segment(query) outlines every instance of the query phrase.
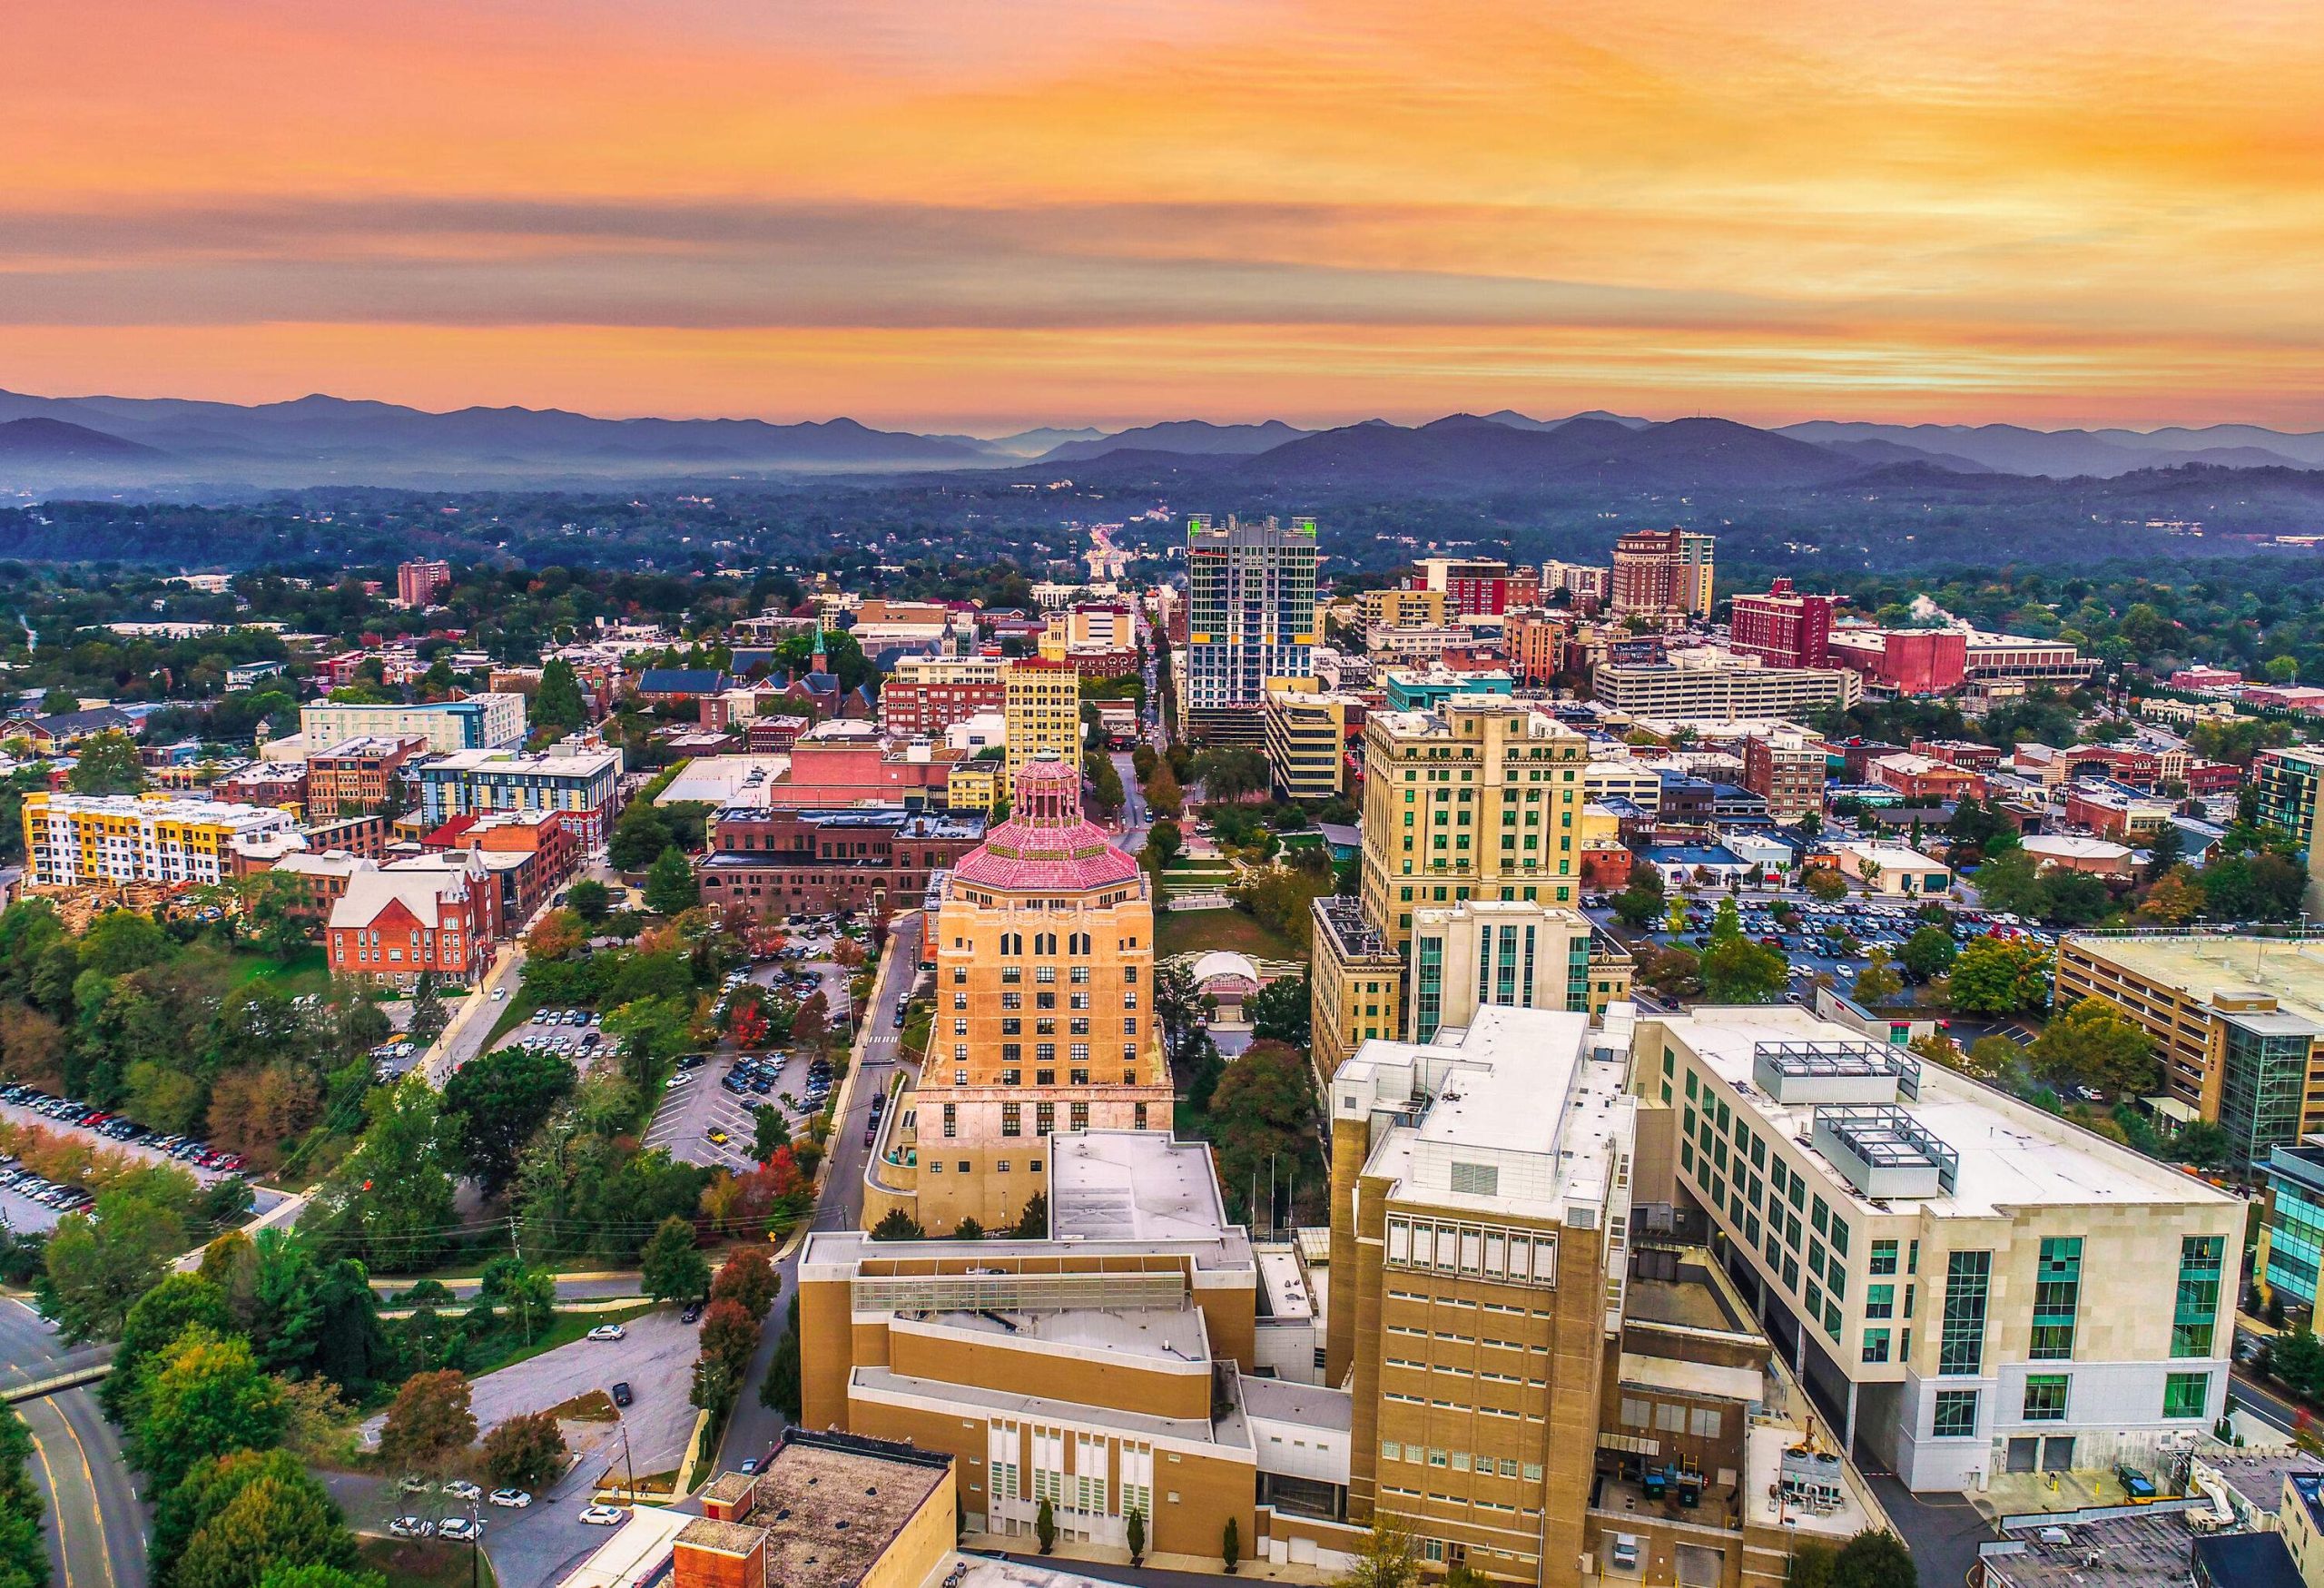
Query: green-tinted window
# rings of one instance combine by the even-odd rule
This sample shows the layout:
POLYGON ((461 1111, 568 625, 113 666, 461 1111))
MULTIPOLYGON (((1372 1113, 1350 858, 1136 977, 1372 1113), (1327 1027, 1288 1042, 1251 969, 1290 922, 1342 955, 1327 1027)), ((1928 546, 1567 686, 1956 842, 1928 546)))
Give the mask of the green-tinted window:
POLYGON ((1827 1300, 1825 1306, 1823 1318, 1825 1330, 1828 1337, 1837 1342, 1841 1338, 1843 1328, 1843 1312, 1837 1302, 1827 1300))
POLYGON ((2066 1374, 2029 1375, 2025 1380, 2023 1418, 2026 1421, 2061 1421, 2065 1418, 2070 1379, 2066 1374))
POLYGON ((1869 1318, 1888 1318, 1894 1316, 1895 1286, 1891 1284, 1871 1284, 1867 1289, 1865 1314, 1869 1318))
POLYGON ((1806 1192, 1805 1181, 1796 1173, 1792 1179, 1788 1191, 1788 1199, 1793 1208, 1800 1208, 1805 1205, 1806 1192))
POLYGON ((1872 1243, 1869 1271, 1875 1276, 1894 1275, 1897 1270, 1898 1242, 1893 1239, 1876 1240, 1872 1243))
POLYGON ((1932 1434, 1936 1437, 1972 1437, 1976 1432, 1978 1391, 1938 1391, 1935 1397, 1932 1434))
POLYGON ((2206 1409, 2211 1375, 2205 1373, 2173 1373, 2166 1376, 2162 1412, 2164 1418, 2192 1418, 2203 1416, 2206 1409))
POLYGON ((1849 1248, 1849 1227, 1836 1216, 1832 1221, 1829 1234, 1832 1248, 1836 1257, 1843 1259, 1846 1257, 1849 1248))
POLYGON ((2069 1360, 2073 1355, 2082 1246, 2081 1237, 2043 1238, 2038 1258, 2029 1358, 2034 1360, 2069 1360))
POLYGON ((1886 1363, 1890 1356, 1890 1331, 1885 1327, 1867 1327, 1863 1333, 1862 1360, 1867 1363, 1886 1363))
POLYGON ((2221 1237, 2182 1237, 2171 1353, 2173 1357, 2199 1357, 2211 1355, 2220 1290, 2223 1240, 2221 1237))
POLYGON ((1819 1195, 1813 1198, 1811 1218, 1812 1227, 1820 1236, 1827 1230, 1829 1214, 1828 1206, 1819 1195))
POLYGON ((1942 1376, 1981 1374, 1991 1265, 1990 1251, 1948 1253, 1946 1289, 1943 1303, 1943 1317, 1937 1373, 1942 1376))

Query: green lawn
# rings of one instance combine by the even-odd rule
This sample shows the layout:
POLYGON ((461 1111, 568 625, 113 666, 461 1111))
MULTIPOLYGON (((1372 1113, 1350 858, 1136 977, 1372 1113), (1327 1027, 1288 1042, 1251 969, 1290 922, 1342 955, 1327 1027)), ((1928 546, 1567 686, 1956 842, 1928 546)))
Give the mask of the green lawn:
POLYGON ((275 981, 292 995, 327 991, 329 977, 324 950, 320 943, 307 946, 286 962, 251 950, 236 950, 232 956, 236 968, 236 983, 240 984, 263 978, 275 981))
POLYGON ((509 1031, 529 1020, 538 1007, 537 998, 521 990, 509 998, 479 1051, 489 1052, 509 1031))
POLYGON ((438 1540, 399 1540, 384 1537, 362 1537, 358 1540, 359 1567, 383 1574, 389 1588, 468 1588, 472 1582, 491 1588, 496 1583, 490 1561, 482 1549, 438 1540))
POLYGON ((1225 949, 1238 952, 1255 958, 1305 962, 1308 953, 1295 942, 1274 932, 1239 909, 1160 912, 1157 918, 1156 945, 1157 956, 1225 949))

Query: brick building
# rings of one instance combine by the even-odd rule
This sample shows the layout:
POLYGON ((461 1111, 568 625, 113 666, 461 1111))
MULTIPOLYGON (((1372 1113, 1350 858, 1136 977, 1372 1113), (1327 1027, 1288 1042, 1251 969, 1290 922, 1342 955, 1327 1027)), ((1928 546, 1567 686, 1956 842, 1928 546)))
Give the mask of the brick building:
POLYGON ((1789 578, 1777 577, 1766 594, 1738 594, 1732 599, 1730 648, 1740 654, 1756 656, 1771 665, 1796 667, 1822 667, 1828 665, 1834 601, 1830 596, 1796 593, 1789 578))
POLYGON ((847 910, 880 914, 920 902, 933 873, 949 869, 984 838, 982 816, 911 811, 900 806, 839 809, 730 807, 714 813, 709 828, 709 852, 699 868, 704 901, 710 905, 741 904, 765 917, 847 910))
POLYGON ((882 686, 880 699, 881 728, 891 736, 940 738, 947 728, 973 715, 1004 710, 1006 696, 1005 675, 1010 664, 1002 658, 921 656, 901 658, 882 686))
POLYGON ((478 865, 455 870, 363 869, 352 873, 327 919, 326 949, 331 972, 408 982, 425 972, 461 982, 471 979, 485 962, 492 920, 486 872, 478 865))
POLYGON ((308 810, 320 818, 370 814, 401 803, 400 773, 407 761, 428 749, 426 738, 416 736, 398 738, 369 736, 350 739, 307 757, 308 810))

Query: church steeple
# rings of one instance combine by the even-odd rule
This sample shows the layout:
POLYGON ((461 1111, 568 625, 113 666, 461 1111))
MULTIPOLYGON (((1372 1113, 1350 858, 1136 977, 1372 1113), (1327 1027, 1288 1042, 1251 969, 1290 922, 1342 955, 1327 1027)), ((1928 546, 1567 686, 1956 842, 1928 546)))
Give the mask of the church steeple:
POLYGON ((811 672, 822 675, 829 670, 823 627, 819 607, 815 621, 814 637, 811 659, 811 672))

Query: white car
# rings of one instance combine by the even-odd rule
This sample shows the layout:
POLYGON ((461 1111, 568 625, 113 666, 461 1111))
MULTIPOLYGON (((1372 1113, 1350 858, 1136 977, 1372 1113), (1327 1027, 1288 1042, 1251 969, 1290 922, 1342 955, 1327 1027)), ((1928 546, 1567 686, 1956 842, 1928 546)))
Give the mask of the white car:
POLYGON ((586 1338, 593 1341, 617 1341, 625 1338, 625 1328, 618 1323, 599 1326, 588 1331, 586 1338))
POLYGON ((482 1497, 482 1492, 478 1485, 464 1479, 448 1480, 442 1486, 443 1492, 462 1501, 474 1502, 482 1497))
POLYGON ((438 1525, 437 1535, 440 1539, 457 1542, 471 1542, 480 1537, 483 1531, 481 1521, 466 1517, 452 1517, 445 1520, 438 1525))
POLYGON ((498 1506, 521 1509, 530 1505, 533 1498, 529 1493, 514 1488, 502 1488, 494 1490, 488 1496, 489 1503, 498 1506))
POLYGON ((624 1510, 613 1506, 593 1504, 585 1508, 578 1518, 583 1523, 595 1525, 618 1525, 625 1520, 626 1514, 624 1510))
POLYGON ((416 1515, 403 1515, 392 1519, 388 1527, 391 1537, 406 1539, 427 1538, 435 1533, 435 1524, 416 1515))

